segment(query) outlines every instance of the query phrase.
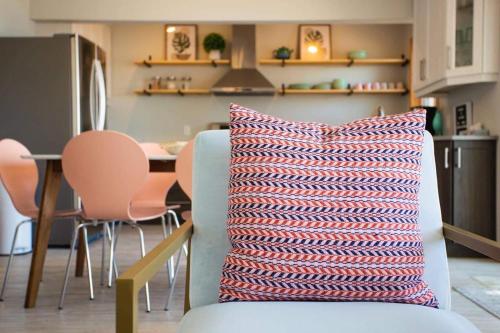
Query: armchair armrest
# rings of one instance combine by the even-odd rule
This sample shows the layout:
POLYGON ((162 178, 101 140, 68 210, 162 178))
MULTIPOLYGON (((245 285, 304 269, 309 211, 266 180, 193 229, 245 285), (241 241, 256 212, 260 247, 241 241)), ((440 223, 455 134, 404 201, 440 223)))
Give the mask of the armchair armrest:
POLYGON ((444 237, 457 243, 473 250, 487 256, 493 260, 500 261, 500 242, 491 240, 487 238, 462 229, 443 222, 443 229, 444 237))
POLYGON ((116 332, 121 333, 133 333, 137 332, 138 293, 144 287, 145 283, 149 280, 161 269, 165 263, 186 241, 190 239, 193 231, 193 225, 191 220, 188 220, 172 233, 173 234, 160 243, 143 258, 137 262, 125 272, 117 278, 116 303, 116 332))

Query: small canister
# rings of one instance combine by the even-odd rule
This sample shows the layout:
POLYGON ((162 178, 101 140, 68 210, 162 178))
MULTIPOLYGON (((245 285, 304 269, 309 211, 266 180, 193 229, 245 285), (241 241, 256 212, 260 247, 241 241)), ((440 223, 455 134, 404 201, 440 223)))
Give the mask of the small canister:
POLYGON ((152 78, 150 82, 150 89, 161 89, 161 82, 162 80, 160 76, 156 76, 152 78))
POLYGON ((187 90, 191 88, 190 87, 192 79, 190 76, 186 76, 182 78, 182 88, 183 90, 187 90))
POLYGON ((167 89, 169 89, 173 90, 177 89, 176 80, 177 80, 175 76, 168 76, 167 79, 167 89))

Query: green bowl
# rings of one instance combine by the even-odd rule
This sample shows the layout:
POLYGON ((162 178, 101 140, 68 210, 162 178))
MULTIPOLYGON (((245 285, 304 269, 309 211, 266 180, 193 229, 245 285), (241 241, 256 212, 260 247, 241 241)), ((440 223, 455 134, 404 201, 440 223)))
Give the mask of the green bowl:
POLYGON ((291 89, 299 89, 303 90, 310 89, 312 88, 312 84, 306 83, 292 83, 294 84, 289 84, 288 88, 291 89))
POLYGON ((324 82, 316 84, 312 87, 312 89, 327 90, 331 89, 331 83, 329 82, 324 82))
POLYGON ((331 83, 331 87, 334 89, 346 89, 348 88, 348 84, 346 80, 344 79, 336 79, 331 83))
POLYGON ((363 59, 367 58, 367 51, 365 50, 353 50, 348 53, 348 58, 353 59, 363 59))

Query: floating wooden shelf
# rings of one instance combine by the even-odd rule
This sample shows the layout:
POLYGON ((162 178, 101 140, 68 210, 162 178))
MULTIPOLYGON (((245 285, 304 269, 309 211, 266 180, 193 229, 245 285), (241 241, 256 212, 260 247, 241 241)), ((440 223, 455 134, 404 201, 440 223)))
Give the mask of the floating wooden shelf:
POLYGON ((141 89, 133 91, 137 94, 150 96, 151 95, 175 95, 175 94, 183 96, 184 95, 206 95, 210 94, 210 90, 208 89, 191 89, 186 90, 178 89, 141 89))
MULTIPOLYGON (((319 95, 326 94, 346 94, 350 93, 351 90, 347 89, 299 89, 291 89, 285 88, 285 94, 310 94, 314 95, 315 94, 319 95)), ((281 92, 283 91, 279 90, 277 91, 281 92)))
POLYGON ((405 89, 397 89, 375 90, 363 90, 341 89, 291 89, 285 88, 276 90, 282 95, 288 95, 286 94, 297 95, 301 94, 304 95, 350 95, 355 94, 360 95, 367 94, 365 95, 388 94, 399 94, 404 95, 409 92, 405 89))
POLYGON ((406 89, 387 89, 383 90, 353 90, 353 93, 356 94, 404 94, 408 93, 408 90, 406 89))
POLYGON ((348 66, 355 65, 399 65, 404 66, 409 63, 409 59, 402 57, 400 58, 384 58, 362 59, 353 59, 345 58, 325 60, 315 61, 311 60, 291 59, 286 60, 276 59, 261 59, 258 64, 265 65, 279 65, 283 66, 290 65, 344 65, 348 66))
POLYGON ((202 59, 197 60, 188 60, 184 61, 180 60, 143 60, 133 61, 137 65, 143 65, 148 67, 155 66, 167 66, 190 65, 210 65, 216 67, 219 65, 229 65, 230 61, 228 59, 214 60, 202 59))

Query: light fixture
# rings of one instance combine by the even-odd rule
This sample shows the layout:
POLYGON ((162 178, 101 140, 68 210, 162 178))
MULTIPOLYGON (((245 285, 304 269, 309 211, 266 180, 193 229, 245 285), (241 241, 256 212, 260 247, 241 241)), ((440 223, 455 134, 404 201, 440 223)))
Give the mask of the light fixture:
POLYGON ((307 47, 307 51, 312 54, 316 54, 318 51, 318 47, 314 45, 310 45, 307 47))
POLYGON ((173 26, 169 26, 166 30, 167 33, 172 33, 176 31, 176 28, 173 26))

